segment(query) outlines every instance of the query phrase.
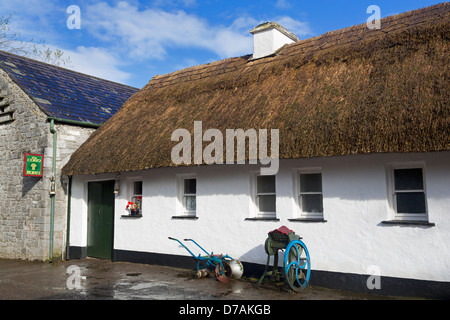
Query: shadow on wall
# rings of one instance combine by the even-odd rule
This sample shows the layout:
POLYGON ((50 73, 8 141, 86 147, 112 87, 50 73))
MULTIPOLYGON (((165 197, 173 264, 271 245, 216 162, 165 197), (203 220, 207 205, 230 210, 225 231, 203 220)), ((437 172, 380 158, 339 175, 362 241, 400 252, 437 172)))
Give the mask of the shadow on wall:
POLYGON ((265 245, 261 244, 257 246, 256 246, 240 256, 238 259, 242 262, 262 263, 266 264, 265 263, 265 261, 261 261, 261 257, 266 255, 265 251, 264 246, 265 245))
MULTIPOLYGON (((244 275, 247 277, 254 277, 259 279, 262 275, 264 271, 265 266, 267 262, 267 255, 263 243, 253 248, 242 255, 237 259, 242 262, 244 266, 244 275)), ((283 266, 284 250, 278 250, 278 266, 280 273, 283 266)), ((269 271, 273 270, 274 262, 274 256, 270 256, 270 259, 268 267, 269 271)))
POLYGON ((37 184, 44 178, 38 177, 33 177, 23 176, 22 187, 22 198, 26 196, 30 190, 32 190, 36 184, 37 184))

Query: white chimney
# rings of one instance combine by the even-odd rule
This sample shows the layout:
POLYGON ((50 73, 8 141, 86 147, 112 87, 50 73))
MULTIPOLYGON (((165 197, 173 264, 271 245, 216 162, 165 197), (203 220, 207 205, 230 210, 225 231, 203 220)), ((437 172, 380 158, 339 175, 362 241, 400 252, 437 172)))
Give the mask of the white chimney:
POLYGON ((273 22, 267 22, 257 26, 250 31, 251 34, 253 34, 254 44, 254 50, 252 59, 257 59, 273 55, 279 49, 286 44, 293 43, 299 41, 298 37, 294 34, 281 26, 277 23, 273 22))

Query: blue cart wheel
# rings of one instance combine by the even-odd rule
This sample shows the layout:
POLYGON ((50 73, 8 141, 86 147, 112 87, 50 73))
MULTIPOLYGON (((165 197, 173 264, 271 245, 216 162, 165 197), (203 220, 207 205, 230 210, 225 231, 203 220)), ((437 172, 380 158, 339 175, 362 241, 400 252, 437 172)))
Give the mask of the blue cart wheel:
POLYGON ((284 256, 284 266, 285 278, 291 289, 296 292, 300 292, 307 286, 310 277, 311 265, 309 253, 305 244, 300 240, 292 240, 286 248, 284 256))

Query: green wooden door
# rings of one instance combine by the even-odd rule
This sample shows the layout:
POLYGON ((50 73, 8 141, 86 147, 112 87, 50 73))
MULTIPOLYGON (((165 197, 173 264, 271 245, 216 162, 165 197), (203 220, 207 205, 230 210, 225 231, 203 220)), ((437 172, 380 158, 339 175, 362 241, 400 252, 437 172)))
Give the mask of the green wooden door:
POLYGON ((88 227, 87 250, 87 256, 105 259, 112 259, 113 241, 114 217, 114 201, 115 199, 113 191, 114 185, 114 181, 103 181, 101 182, 90 182, 88 185, 88 227))

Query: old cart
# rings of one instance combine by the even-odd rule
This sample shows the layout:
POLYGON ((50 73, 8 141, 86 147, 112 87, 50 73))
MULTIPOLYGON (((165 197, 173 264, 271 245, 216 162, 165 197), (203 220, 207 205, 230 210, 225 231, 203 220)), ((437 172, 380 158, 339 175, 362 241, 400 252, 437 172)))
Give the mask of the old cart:
POLYGON ((299 292, 305 288, 309 282, 311 267, 311 263, 308 250, 305 244, 299 239, 303 239, 287 227, 283 226, 268 233, 268 237, 265 242, 265 250, 268 256, 264 272, 258 282, 257 287, 260 286, 264 278, 269 276, 278 281, 283 277, 293 291, 299 292), (278 250, 285 250, 283 262, 283 272, 280 272, 278 268, 278 250), (268 271, 271 256, 274 256, 274 265, 272 271, 268 271))
POLYGON ((170 237, 169 239, 179 242, 193 257, 197 263, 197 272, 200 274, 206 270, 209 272, 214 272, 216 277, 220 282, 225 283, 229 282, 231 278, 240 278, 243 273, 243 267, 240 261, 234 259, 226 254, 215 255, 212 253, 210 254, 204 249, 196 242, 192 239, 184 239, 184 241, 191 241, 203 251, 206 255, 199 254, 198 256, 194 255, 180 240, 170 237))

